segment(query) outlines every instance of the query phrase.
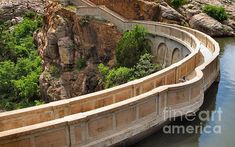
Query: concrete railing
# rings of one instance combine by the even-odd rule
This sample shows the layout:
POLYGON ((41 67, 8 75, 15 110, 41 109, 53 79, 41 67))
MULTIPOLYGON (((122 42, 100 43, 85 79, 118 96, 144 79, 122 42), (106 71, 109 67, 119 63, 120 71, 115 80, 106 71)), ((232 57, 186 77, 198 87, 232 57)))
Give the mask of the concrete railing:
MULTIPOLYGON (((42 106, 9 112, 0 114, 1 124, 6 125, 8 119, 15 118, 12 123, 20 123, 19 119, 25 116, 27 121, 31 118, 31 122, 25 122, 26 127, 22 127, 22 123, 18 126, 21 128, 14 127, 0 133, 0 146, 8 145, 31 146, 96 146, 106 146, 116 144, 148 130, 155 126, 157 126, 164 122, 169 118, 174 116, 168 115, 173 111, 180 111, 182 116, 188 112, 196 112, 203 102, 204 95, 204 91, 213 83, 219 72, 219 46, 212 38, 200 32, 182 27, 176 26, 169 26, 162 24, 161 28, 172 28, 166 29, 159 34, 155 31, 154 33, 180 41, 193 52, 188 57, 177 63, 159 72, 141 79, 116 87, 95 93, 84 96, 52 103, 42 106), (212 58, 207 59, 199 50, 202 46, 193 35, 199 38, 202 44, 206 46, 212 54, 212 58), (178 83, 177 80, 181 76, 189 74, 194 71, 195 77, 184 83, 178 83), (31 123, 36 120, 37 120, 36 115, 44 121, 31 123), (5 124, 2 120, 6 120, 5 124), (29 123, 31 126, 26 125, 29 123)), ((158 23, 147 23, 146 25, 154 24, 158 23)))

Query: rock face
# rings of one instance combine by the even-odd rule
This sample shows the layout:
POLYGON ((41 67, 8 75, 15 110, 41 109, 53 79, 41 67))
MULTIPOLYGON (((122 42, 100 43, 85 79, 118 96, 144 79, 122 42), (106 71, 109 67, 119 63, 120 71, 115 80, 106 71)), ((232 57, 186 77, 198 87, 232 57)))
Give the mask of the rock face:
POLYGON ((110 9, 129 19, 140 20, 146 20, 159 21, 173 23, 179 24, 183 24, 185 21, 183 16, 171 7, 165 2, 164 1, 148 0, 117 0, 119 1, 111 0, 89 0, 98 5, 104 5, 110 9))
POLYGON ((40 87, 43 98, 47 101, 51 101, 69 98, 101 90, 104 88, 99 82, 101 76, 98 71, 97 66, 100 62, 106 64, 110 67, 114 65, 115 53, 116 45, 121 36, 121 34, 114 25, 102 20, 95 18, 79 17, 73 12, 65 9, 56 3, 50 3, 45 10, 45 24, 41 31, 37 33, 38 50, 43 60, 44 71, 40 77, 40 87), (80 60, 85 62, 84 68, 80 69, 77 68, 80 60))
POLYGON ((159 12, 160 10, 159 3, 158 3, 142 0, 104 0, 90 0, 94 3, 98 5, 104 5, 110 9, 116 12, 129 19, 142 20, 158 20, 159 18, 160 13, 159 12))
POLYGON ((160 10, 161 16, 160 14, 161 18, 160 21, 163 22, 169 23, 180 24, 182 25, 186 23, 183 15, 182 15, 174 9, 171 7, 166 3, 162 2, 160 6, 160 8, 161 12, 160 10))
POLYGON ((214 19, 206 14, 202 13, 195 15, 191 18, 189 22, 191 27, 200 31, 204 32, 209 35, 212 36, 233 36, 234 34, 233 28, 232 28, 229 26, 223 24, 214 19))

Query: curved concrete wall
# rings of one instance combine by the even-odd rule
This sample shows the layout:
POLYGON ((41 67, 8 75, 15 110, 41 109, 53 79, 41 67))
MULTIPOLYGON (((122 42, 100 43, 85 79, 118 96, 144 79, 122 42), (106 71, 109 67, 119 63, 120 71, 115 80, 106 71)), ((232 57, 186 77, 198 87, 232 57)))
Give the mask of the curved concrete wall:
MULTIPOLYGON (((55 102, 41 106, 14 111, 0 114, 0 131, 4 131, 7 130, 21 127, 51 120, 61 118, 65 116, 81 112, 84 112, 122 101, 137 95, 144 93, 162 85, 165 85, 178 83, 178 80, 183 76, 190 74, 199 63, 200 61, 199 42, 194 36, 187 32, 173 27, 165 26, 160 24, 151 23, 144 25, 149 28, 149 32, 153 34, 158 35, 158 38, 153 40, 158 44, 157 39, 164 38, 168 38, 168 41, 166 43, 170 42, 169 39, 174 40, 170 43, 178 44, 177 47, 181 43, 185 47, 193 53, 178 64, 175 64, 161 71, 147 77, 134 81, 128 83, 123 85, 91 94, 72 99, 55 102), (175 36, 173 36, 173 31, 174 33, 175 36), (176 30, 178 33, 177 35, 176 30)), ((137 24, 145 24, 141 22, 131 22, 130 24, 126 23, 130 28, 137 24)))
POLYGON ((188 55, 193 51, 191 51, 183 44, 172 39, 160 36, 154 35, 149 36, 151 37, 147 37, 150 39, 152 43, 151 50, 152 48, 152 53, 154 56, 154 60, 155 62, 160 64, 164 66, 162 67, 167 67, 173 64, 174 63, 176 63, 186 57, 186 55, 188 55), (174 62, 172 62, 173 58, 173 56, 175 49, 179 49, 177 50, 179 51, 177 55, 178 56, 174 55, 174 62))
MULTIPOLYGON (((177 40, 183 44, 193 52, 190 55, 181 61, 159 72, 141 79, 110 89, 69 100, 60 101, 42 106, 0 114, 1 124, 7 125, 7 118, 13 118, 13 122, 9 121, 10 124, 20 123, 17 119, 25 118, 25 123, 17 125, 19 128, 10 126, 6 131, 0 132, 0 146, 77 146, 104 146, 113 145, 134 136, 166 121, 170 116, 168 115, 171 111, 176 110, 180 111, 184 114, 195 111, 200 107, 203 102, 204 96, 204 91, 213 83, 219 72, 219 62, 218 58, 219 52, 219 46, 212 38, 200 32, 190 29, 178 26, 171 26, 163 24, 148 22, 142 22, 132 21, 123 23, 128 25, 142 24, 148 28, 153 33, 177 40), (193 72, 195 76, 185 83, 178 83, 178 79, 182 76, 192 74, 193 72), (29 121, 34 115, 41 118, 36 124, 29 121), (209 50, 210 56, 206 55, 202 50, 209 50)), ((110 12, 106 12, 109 17, 114 14, 110 12)))

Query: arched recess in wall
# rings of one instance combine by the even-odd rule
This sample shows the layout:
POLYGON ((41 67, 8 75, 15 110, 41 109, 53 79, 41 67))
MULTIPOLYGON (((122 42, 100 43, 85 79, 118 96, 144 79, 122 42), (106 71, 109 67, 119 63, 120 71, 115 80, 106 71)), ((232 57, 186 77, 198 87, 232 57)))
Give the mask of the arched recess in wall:
POLYGON ((164 65, 166 64, 166 58, 168 50, 167 45, 164 43, 160 43, 157 49, 157 53, 156 53, 154 58, 154 62, 159 64, 164 65))
POLYGON ((171 61, 171 64, 173 64, 181 60, 181 54, 180 49, 176 48, 173 50, 171 61))

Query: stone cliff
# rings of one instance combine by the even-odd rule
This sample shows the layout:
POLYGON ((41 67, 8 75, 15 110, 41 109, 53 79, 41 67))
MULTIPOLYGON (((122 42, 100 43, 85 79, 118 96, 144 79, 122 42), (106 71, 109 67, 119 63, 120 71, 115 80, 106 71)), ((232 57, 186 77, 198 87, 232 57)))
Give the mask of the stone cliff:
POLYGON ((108 22, 97 18, 92 18, 87 16, 79 17, 73 12, 66 9, 55 3, 52 3, 45 8, 45 17, 44 19, 45 23, 41 31, 37 33, 38 49, 40 54, 43 59, 44 71, 40 78, 40 84, 42 96, 46 101, 50 101, 69 98, 97 91, 102 90, 103 86, 99 83, 100 77, 97 67, 98 63, 103 63, 113 67, 114 63, 115 49, 117 43, 121 36, 121 34, 117 29, 117 28, 108 22))

